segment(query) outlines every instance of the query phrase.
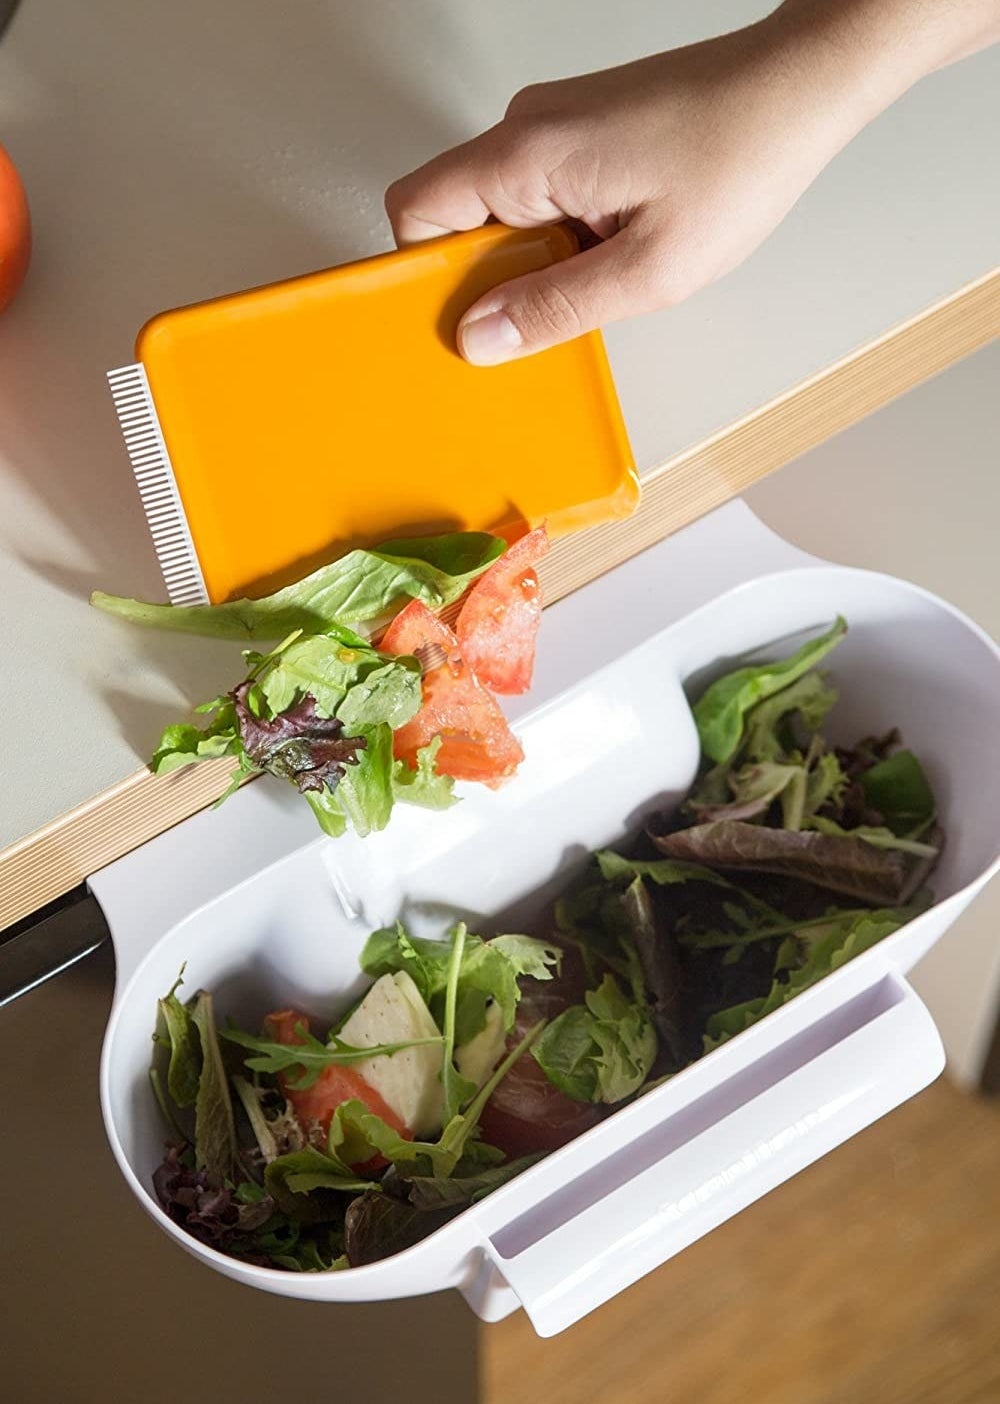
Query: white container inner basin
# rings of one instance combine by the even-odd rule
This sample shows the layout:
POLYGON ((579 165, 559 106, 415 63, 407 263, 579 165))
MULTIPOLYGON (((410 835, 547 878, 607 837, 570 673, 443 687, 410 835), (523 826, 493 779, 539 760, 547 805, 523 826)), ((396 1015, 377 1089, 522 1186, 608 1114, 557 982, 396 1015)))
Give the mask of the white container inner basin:
POLYGON ((387 831, 365 840, 317 838, 192 914, 160 939, 121 993, 108 1029, 101 1090, 112 1147, 136 1193, 163 1228, 196 1255, 224 1272, 275 1291, 330 1300, 382 1297, 468 1284, 482 1266, 480 1223, 514 1222, 559 1187, 623 1151, 623 1141, 679 1114, 701 1087, 739 1073, 742 1065, 801 1033, 803 1022, 912 966, 987 878, 1000 847, 1000 655, 989 639, 949 606, 913 586, 867 572, 823 566, 789 570, 739 586, 623 655, 614 657, 609 621, 595 621, 595 655, 573 659, 574 680, 547 690, 546 673, 516 724, 527 754, 521 774, 498 794, 467 789, 462 803, 443 815, 399 806, 387 831), (698 743, 684 688, 699 692, 713 676, 750 660, 785 655, 841 614, 849 621, 849 635, 824 663, 842 696, 827 728, 833 740, 846 742, 896 726, 926 767, 939 802, 948 845, 932 880, 937 904, 901 931, 755 1027, 523 1175, 489 1200, 406 1253, 373 1266, 324 1276, 288 1274, 232 1262, 189 1238, 155 1204, 150 1180, 167 1138, 147 1080, 156 1003, 186 961, 185 996, 204 986, 216 993, 216 1013, 253 1027, 268 1010, 293 1005, 329 1020, 364 990, 357 957, 370 930, 399 918, 421 935, 442 935, 458 917, 485 936, 517 928, 542 933, 547 904, 594 848, 614 845, 685 794, 697 773, 698 743))

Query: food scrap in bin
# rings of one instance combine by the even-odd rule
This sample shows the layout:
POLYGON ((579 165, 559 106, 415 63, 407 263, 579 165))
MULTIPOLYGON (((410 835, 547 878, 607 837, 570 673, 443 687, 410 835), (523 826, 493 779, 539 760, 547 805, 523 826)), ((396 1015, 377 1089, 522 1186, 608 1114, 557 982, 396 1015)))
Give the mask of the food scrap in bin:
MULTIPOLYGON (((161 1207, 194 1237, 244 1261, 291 1271, 323 1271, 363 1266, 413 1245, 478 1200, 631 1100, 650 1091, 904 925, 932 901, 925 883, 943 847, 933 792, 922 766, 893 730, 844 748, 828 744, 822 731, 838 692, 818 666, 847 632, 843 620, 786 660, 740 669, 715 681, 693 705, 703 756, 701 774, 679 810, 661 816, 623 852, 599 851, 557 902, 541 935, 473 936, 461 922, 441 940, 418 939, 400 925, 371 934, 359 960, 372 985, 330 1028, 294 1008, 268 1014, 258 1034, 217 1022, 209 992, 182 1003, 175 986, 159 1003, 152 1086, 174 1134, 153 1183, 161 1207)), ((416 641, 410 604, 398 618, 409 650, 416 641)))

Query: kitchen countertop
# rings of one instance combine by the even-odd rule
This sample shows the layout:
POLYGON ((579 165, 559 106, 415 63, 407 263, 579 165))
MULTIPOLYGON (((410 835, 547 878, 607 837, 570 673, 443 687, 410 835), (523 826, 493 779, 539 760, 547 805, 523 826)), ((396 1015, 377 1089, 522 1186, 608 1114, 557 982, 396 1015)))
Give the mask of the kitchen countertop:
MULTIPOLYGON (((0 647, 6 686, 0 850, 136 772, 161 726, 215 691, 231 670, 232 647, 132 632, 88 609, 91 588, 162 599, 162 586, 103 379, 105 369, 131 360, 134 334, 147 317, 163 308, 383 250, 391 242, 380 195, 391 178, 497 119, 510 95, 524 83, 607 65, 749 21, 765 7, 731 0, 710 7, 588 0, 473 6, 452 0, 315 0, 286 8, 264 0, 89 0, 28 0, 0 44, 0 136, 23 171, 36 224, 35 262, 21 298, 0 323, 0 647)), ((828 169, 767 244, 740 270, 678 308, 612 329, 606 339, 638 463, 645 471, 690 448, 993 268, 1000 214, 994 135, 1000 123, 1000 48, 928 79, 867 131, 828 169)), ((900 523, 910 521, 905 464, 896 464, 900 523)), ((978 509, 972 479, 952 507, 974 519, 978 509)), ((794 471, 781 484, 795 494, 794 471)))

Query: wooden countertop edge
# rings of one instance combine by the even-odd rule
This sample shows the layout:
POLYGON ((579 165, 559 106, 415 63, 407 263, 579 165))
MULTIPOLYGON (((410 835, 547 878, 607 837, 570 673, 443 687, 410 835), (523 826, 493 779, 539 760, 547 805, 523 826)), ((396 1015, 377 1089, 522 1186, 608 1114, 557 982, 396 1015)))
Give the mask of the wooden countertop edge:
MULTIPOLYGON (((1000 270, 998 266, 710 437, 645 474, 643 503, 630 519, 583 533, 556 545, 544 566, 543 585, 548 603, 554 602, 749 488, 762 478, 1000 335, 1000 270)), ((210 762, 160 779, 142 769, 0 852, 0 931, 84 881, 90 874, 210 804, 223 789, 231 762, 210 762)))

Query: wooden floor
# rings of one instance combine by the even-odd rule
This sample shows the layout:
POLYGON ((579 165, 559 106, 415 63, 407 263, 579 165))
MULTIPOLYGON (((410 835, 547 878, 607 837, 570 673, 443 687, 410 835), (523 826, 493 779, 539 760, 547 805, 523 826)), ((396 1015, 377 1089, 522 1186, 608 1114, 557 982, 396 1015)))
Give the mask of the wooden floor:
POLYGON ((482 1331, 484 1404, 721 1404, 1000 1404, 1000 1100, 970 1099, 943 1081, 769 1196, 561 1336, 546 1341, 535 1337, 523 1313, 482 1331))

